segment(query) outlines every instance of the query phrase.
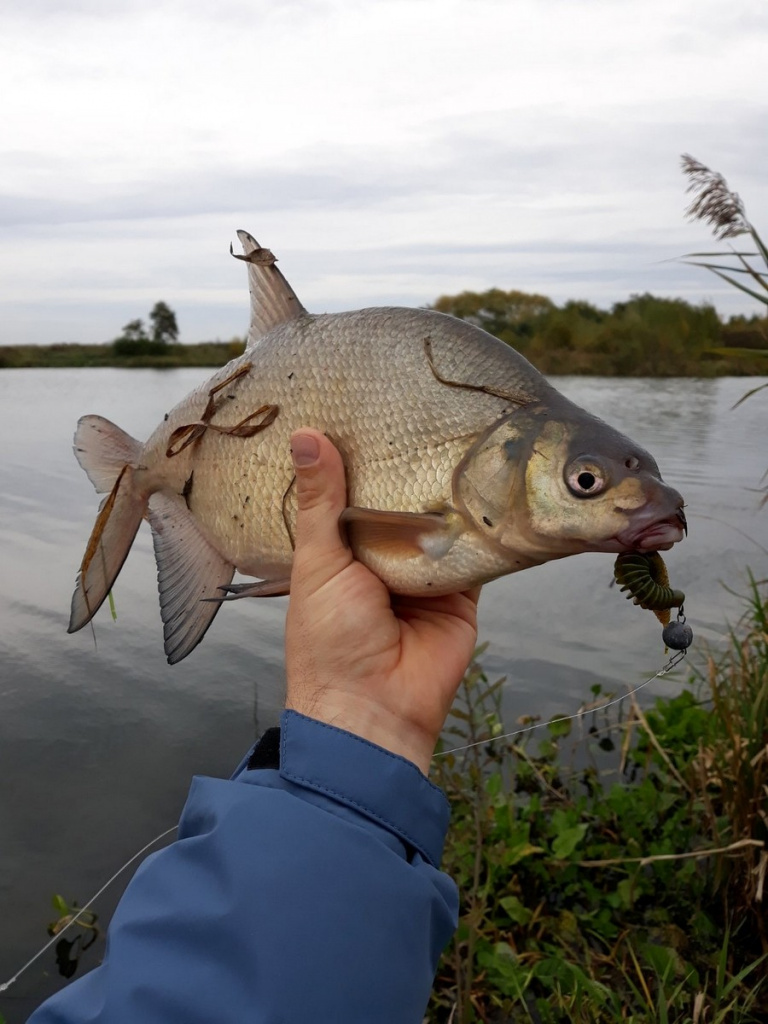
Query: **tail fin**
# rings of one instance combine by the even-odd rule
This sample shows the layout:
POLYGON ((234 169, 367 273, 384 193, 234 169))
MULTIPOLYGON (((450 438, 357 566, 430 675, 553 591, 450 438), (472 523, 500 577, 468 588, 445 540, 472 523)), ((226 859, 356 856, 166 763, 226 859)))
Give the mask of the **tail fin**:
POLYGON ((97 493, 106 493, 112 490, 121 471, 128 464, 137 464, 142 451, 143 445, 103 416, 89 415, 79 419, 74 439, 74 453, 79 463, 88 476, 97 493))
POLYGON ((97 491, 110 493, 102 503, 81 564, 73 597, 68 632, 75 632, 88 623, 106 598, 127 556, 147 507, 147 497, 138 493, 133 482, 133 467, 142 451, 142 445, 109 421, 99 416, 85 416, 79 422, 75 437, 75 455, 97 491))

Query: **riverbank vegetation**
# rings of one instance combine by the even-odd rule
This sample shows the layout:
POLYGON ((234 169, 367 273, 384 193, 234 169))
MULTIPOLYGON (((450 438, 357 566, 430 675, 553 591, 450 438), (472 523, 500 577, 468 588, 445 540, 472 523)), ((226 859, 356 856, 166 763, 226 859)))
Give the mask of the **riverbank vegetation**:
POLYGON ((609 696, 595 686, 580 724, 556 718, 536 733, 496 739, 503 731, 499 710, 501 681, 490 682, 477 663, 469 671, 452 719, 450 746, 479 744, 438 758, 435 779, 447 792, 454 811, 443 866, 456 880, 461 894, 460 926, 440 965, 428 1019, 432 1024, 581 1022, 613 1024, 617 1021, 704 1024, 768 1020, 768 936, 765 907, 768 891, 768 583, 751 578, 747 609, 724 654, 700 660, 688 684, 676 698, 660 698, 645 712, 633 697, 602 711, 609 696))
MULTIPOLYGON (((604 311, 585 301, 570 301, 560 306, 544 296, 512 290, 491 289, 483 293, 469 292, 439 298, 431 308, 474 323, 517 349, 545 374, 588 374, 610 376, 677 376, 768 375, 768 317, 733 317, 725 324, 711 305, 694 306, 681 299, 658 298, 648 294, 635 296, 604 311)), ((133 320, 123 328, 123 334, 109 345, 0 346, 0 368, 107 366, 164 368, 190 366, 220 366, 244 351, 244 339, 198 344, 183 344, 145 332, 142 320, 133 320)))
MULTIPOLYGON (((640 295, 603 310, 585 301, 571 301, 559 306, 544 296, 512 290, 493 289, 482 293, 468 292, 440 298, 430 307, 476 324, 516 348, 545 374, 589 374, 611 376, 703 376, 768 374, 768 317, 733 317, 724 324, 712 305, 694 306, 683 300, 640 295)), ((141 321, 131 321, 114 343, 104 345, 0 346, 0 368, 105 366, 166 368, 188 366, 220 366, 244 351, 244 339, 199 344, 157 343, 153 336, 145 335, 141 321)))
POLYGON ((126 353, 116 353, 113 344, 97 345, 84 345, 72 343, 65 343, 47 346, 25 345, 0 347, 0 368, 63 368, 96 367, 151 368, 162 369, 184 367, 219 367, 244 352, 244 340, 235 338, 228 342, 211 342, 191 345, 179 344, 167 344, 161 352, 154 351, 151 339, 144 348, 126 353))
POLYGON ((635 296, 604 311, 585 301, 570 301, 559 307, 546 296, 496 289, 481 293, 469 292, 439 298, 432 308, 471 322, 513 346, 545 374, 589 374, 605 376, 702 376, 768 374, 768 318, 733 317, 724 324, 712 305, 694 306, 681 299, 659 298, 649 294, 635 296))

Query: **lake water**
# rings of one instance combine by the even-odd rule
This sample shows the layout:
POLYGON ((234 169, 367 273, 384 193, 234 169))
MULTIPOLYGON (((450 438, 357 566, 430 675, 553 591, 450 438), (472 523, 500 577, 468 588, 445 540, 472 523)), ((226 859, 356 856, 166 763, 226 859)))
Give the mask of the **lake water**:
MULTIPOLYGON (((192 774, 228 775, 257 734, 276 719, 282 700, 282 632, 286 600, 240 602, 222 609, 201 646, 177 667, 165 663, 149 529, 143 526, 114 591, 119 620, 113 624, 106 606, 96 618, 95 633, 65 634, 74 579, 99 501, 71 453, 75 420, 88 411, 106 415, 138 438, 146 437, 163 413, 211 371, 203 370, 8 370, 0 372, 0 566, 0 919, 0 984, 11 976, 45 940, 53 892, 83 903, 133 853, 176 820, 192 774)), ((685 494, 691 535, 666 556, 673 584, 687 591, 686 613, 696 635, 692 658, 708 643, 717 645, 742 608, 731 591, 744 592, 747 566, 763 577, 768 570, 768 509, 761 511, 755 490, 768 463, 768 400, 764 393, 731 410, 738 398, 761 379, 552 379, 571 398, 633 437, 656 456, 665 479, 685 494)), ((594 682, 618 693, 655 672, 665 660, 655 617, 632 606, 611 584, 612 555, 582 555, 502 579, 486 587, 480 608, 481 639, 490 642, 484 662, 491 673, 507 675, 505 710, 510 726, 518 715, 575 711, 594 682)), ((43 996, 60 985, 52 952, 35 964, 0 1000, 0 1011, 11 1024, 22 1021, 43 996)), ((649 685, 645 698, 679 687, 683 672, 649 685)), ((103 897, 96 909, 107 919, 123 883, 103 897)))

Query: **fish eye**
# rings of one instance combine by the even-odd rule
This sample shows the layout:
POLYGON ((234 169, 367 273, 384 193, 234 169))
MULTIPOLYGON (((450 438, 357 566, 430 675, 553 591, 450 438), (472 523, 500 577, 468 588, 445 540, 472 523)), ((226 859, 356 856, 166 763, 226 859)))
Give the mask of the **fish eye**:
POLYGON ((577 497, 591 497, 602 492, 607 485, 607 475, 605 471, 593 458, 580 458, 570 464, 566 471, 565 478, 569 490, 577 497))

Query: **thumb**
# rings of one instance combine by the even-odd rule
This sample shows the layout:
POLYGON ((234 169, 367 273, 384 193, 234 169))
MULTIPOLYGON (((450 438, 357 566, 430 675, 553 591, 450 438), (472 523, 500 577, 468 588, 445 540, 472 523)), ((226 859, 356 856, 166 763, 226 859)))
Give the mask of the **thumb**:
POLYGON ((340 453, 324 435, 316 430, 302 429, 291 436, 291 450, 295 473, 298 505, 292 585, 309 585, 310 590, 316 590, 352 561, 352 555, 342 539, 339 527, 339 518, 346 505, 346 485, 344 467, 340 453))

